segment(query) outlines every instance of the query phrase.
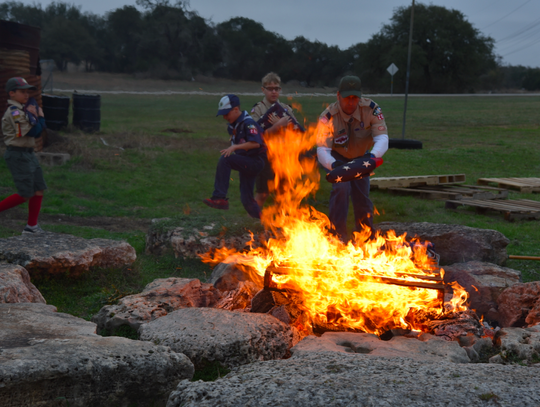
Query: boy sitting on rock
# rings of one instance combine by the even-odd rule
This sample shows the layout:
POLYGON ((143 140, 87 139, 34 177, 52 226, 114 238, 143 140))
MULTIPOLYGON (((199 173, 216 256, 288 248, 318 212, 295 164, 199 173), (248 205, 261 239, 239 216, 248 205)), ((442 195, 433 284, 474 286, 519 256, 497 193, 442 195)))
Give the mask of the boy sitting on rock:
POLYGON ((220 100, 217 116, 222 115, 229 124, 227 130, 230 135, 231 145, 227 148, 221 151, 221 156, 218 162, 215 178, 214 191, 212 197, 203 201, 207 205, 213 208, 227 210, 229 206, 227 195, 231 170, 239 171, 241 201, 248 214, 254 218, 260 218, 260 208, 254 198, 253 193, 256 176, 264 168, 266 153, 266 147, 262 138, 263 129, 250 117, 247 111, 240 111, 240 99, 236 95, 230 94, 225 96, 220 100))
POLYGON ((7 148, 4 157, 11 173, 18 193, 11 195, 0 202, 0 212, 4 211, 28 201, 28 222, 22 233, 27 234, 43 233, 43 230, 37 225, 43 197, 43 192, 47 187, 43 177, 43 172, 34 153, 35 139, 39 137, 46 126, 42 109, 33 105, 26 107, 29 97, 28 89, 36 90, 23 77, 13 77, 6 82, 6 90, 8 94, 8 107, 2 119, 2 131, 7 148))

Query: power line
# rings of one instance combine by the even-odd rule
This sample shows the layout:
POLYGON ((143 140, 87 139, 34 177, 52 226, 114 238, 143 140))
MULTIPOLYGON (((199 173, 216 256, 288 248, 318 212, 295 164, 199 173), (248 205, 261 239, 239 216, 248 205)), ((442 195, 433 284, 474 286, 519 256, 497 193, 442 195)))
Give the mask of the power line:
POLYGON ((523 50, 532 46, 538 43, 540 43, 540 39, 523 47, 516 49, 511 52, 510 52, 506 54, 502 56, 505 57, 507 56, 523 50))
POLYGON ((496 41, 498 43, 504 42, 510 40, 511 40, 520 36, 526 32, 532 29, 540 29, 540 26, 536 23, 540 22, 540 18, 539 18, 521 29, 509 35, 508 36, 496 41))
POLYGON ((481 30, 483 30, 495 24, 504 19, 527 4, 533 0, 527 0, 527 1, 517 8, 504 16, 498 20, 482 28, 481 30))

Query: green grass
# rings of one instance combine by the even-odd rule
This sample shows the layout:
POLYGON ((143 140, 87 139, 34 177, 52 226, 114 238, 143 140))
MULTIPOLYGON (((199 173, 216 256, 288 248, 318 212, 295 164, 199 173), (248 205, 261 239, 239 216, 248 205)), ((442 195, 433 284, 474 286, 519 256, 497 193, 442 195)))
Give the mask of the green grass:
MULTIPOLYGON (((49 186, 43 205, 43 213, 52 215, 61 214, 86 218, 97 217, 124 217, 136 219, 172 218, 168 225, 181 224, 196 228, 211 222, 233 234, 257 227, 247 216, 240 202, 237 177, 234 171, 229 194, 231 207, 230 211, 217 211, 202 205, 202 199, 211 196, 215 169, 220 150, 229 144, 224 119, 215 116, 219 97, 194 95, 138 96, 102 94, 102 131, 98 134, 86 135, 76 131, 64 132, 75 157, 67 165, 43 169, 49 186), (168 129, 182 129, 190 131, 181 133, 164 132, 168 129), (104 146, 101 137, 111 146, 104 146)), ((384 157, 385 163, 375 171, 377 176, 405 176, 439 174, 466 174, 467 183, 474 184, 479 177, 537 177, 540 172, 540 153, 538 148, 540 97, 409 97, 405 138, 423 141, 423 150, 389 150, 384 157)), ((193 276, 204 279, 211 269, 196 260, 183 260, 144 254, 144 232, 129 229, 121 233, 101 229, 50 224, 46 229, 88 237, 103 237, 126 240, 136 248, 139 258, 132 267, 120 270, 98 270, 78 279, 58 278, 36 282, 46 299, 62 311, 89 318, 103 305, 120 294, 140 291, 144 285, 156 278, 174 276, 193 276)), ((500 214, 480 215, 470 209, 446 210, 442 202, 392 195, 383 191, 373 191, 371 195, 379 214, 374 221, 423 221, 463 225, 498 230, 510 239, 509 254, 540 256, 540 229, 537 221, 506 222, 500 214)), ((394 97, 374 98, 383 108, 391 138, 401 138, 404 100, 394 97)), ((302 111, 296 117, 312 124, 327 104, 336 100, 331 97, 297 97, 293 102, 302 104, 302 111)), ((511 260, 505 265, 523 271, 524 281, 540 280, 540 262, 511 260)), ((330 185, 323 180, 316 195, 308 201, 319 210, 327 214, 330 185)), ((12 181, 8 176, 0 178, 0 190, 5 197, 13 191, 12 181)), ((242 96, 243 108, 249 110, 261 97, 242 96)), ((510 198, 540 200, 539 195, 511 192, 510 198)), ((0 236, 12 236, 13 231, 0 225, 0 236)), ((5 162, 0 160, 0 172, 8 174, 5 162)), ((350 212, 350 227, 354 224, 350 212)))

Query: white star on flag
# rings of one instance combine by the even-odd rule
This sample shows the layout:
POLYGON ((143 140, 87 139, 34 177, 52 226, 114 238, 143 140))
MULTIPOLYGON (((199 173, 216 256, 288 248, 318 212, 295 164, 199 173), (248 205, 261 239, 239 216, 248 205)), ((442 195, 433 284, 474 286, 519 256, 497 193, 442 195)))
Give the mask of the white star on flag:
POLYGON ((363 164, 363 166, 367 167, 366 168, 370 166, 370 165, 369 161, 364 161, 363 164))
POLYGON ((351 167, 345 166, 342 168, 348 171, 350 168, 351 167))
POLYGON ((343 177, 339 176, 337 177, 335 182, 337 183, 341 182, 342 178, 343 177))
POLYGON ((353 160, 349 162, 347 163, 349 164, 353 164, 356 162, 353 160))

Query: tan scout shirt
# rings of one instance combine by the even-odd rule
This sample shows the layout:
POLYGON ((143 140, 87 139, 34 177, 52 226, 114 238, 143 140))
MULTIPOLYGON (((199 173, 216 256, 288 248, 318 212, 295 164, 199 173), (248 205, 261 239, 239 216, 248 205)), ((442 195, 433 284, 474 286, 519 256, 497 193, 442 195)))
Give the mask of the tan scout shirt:
POLYGON ((26 137, 26 134, 31 130, 32 126, 29 121, 27 116, 23 109, 23 105, 10 99, 8 101, 8 107, 2 119, 2 132, 4 136, 4 141, 7 146, 35 148, 35 139, 32 137, 26 137))
POLYGON ((319 116, 319 128, 321 128, 323 133, 323 137, 319 138, 318 146, 331 148, 346 158, 355 158, 363 155, 373 147, 373 137, 382 134, 388 134, 387 127, 381 109, 375 102, 368 98, 361 98, 358 107, 350 116, 343 112, 340 107, 338 102, 329 105, 325 111, 319 116))
MULTIPOLYGON (((251 110, 250 115, 257 122, 267 111, 272 105, 272 103, 268 101, 265 96, 264 99, 256 104, 251 110)), ((283 107, 292 118, 296 119, 294 115, 293 110, 289 105, 283 103, 278 100, 277 103, 283 107)))

